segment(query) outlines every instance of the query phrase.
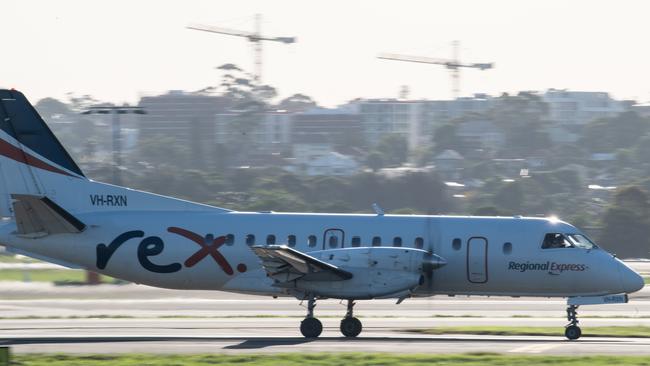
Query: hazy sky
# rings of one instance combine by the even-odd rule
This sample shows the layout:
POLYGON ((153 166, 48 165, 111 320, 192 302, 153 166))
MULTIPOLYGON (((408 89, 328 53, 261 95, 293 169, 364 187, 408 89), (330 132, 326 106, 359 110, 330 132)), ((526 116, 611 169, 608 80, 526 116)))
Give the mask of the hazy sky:
POLYGON ((196 22, 252 30, 254 13, 263 13, 263 32, 273 36, 297 36, 299 43, 291 45, 268 43, 264 45, 264 81, 278 88, 281 96, 302 92, 327 105, 333 105, 357 97, 397 97, 400 85, 409 85, 412 98, 450 98, 450 76, 444 67, 377 60, 378 52, 394 52, 435 57, 448 57, 451 53, 451 40, 461 40, 461 59, 468 62, 495 62, 496 68, 488 71, 468 70, 462 73, 462 94, 558 88, 611 92, 614 97, 650 101, 650 1, 507 0, 497 1, 476 0, 367 1, 353 0, 294 1, 246 0, 172 1, 82 0, 76 1, 22 0, 3 2, 0 8, 0 33, 3 39, 0 60, 0 86, 21 89, 33 100, 48 96, 63 98, 66 92, 93 95, 102 100, 115 102, 136 101, 140 95, 158 93, 171 89, 194 90, 219 83, 220 73, 213 67, 226 63, 234 63, 250 70, 253 64, 251 46, 243 39, 183 29, 189 23, 196 22))

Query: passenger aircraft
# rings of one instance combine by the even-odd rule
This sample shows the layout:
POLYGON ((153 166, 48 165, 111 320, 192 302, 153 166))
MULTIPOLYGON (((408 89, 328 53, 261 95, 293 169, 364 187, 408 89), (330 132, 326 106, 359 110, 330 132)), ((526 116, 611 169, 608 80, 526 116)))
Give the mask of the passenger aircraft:
POLYGON ((132 282, 165 288, 215 290, 274 296, 288 296, 307 301, 307 313, 299 328, 305 337, 318 337, 322 331, 321 322, 313 315, 317 299, 333 298, 347 301, 347 312, 339 326, 345 337, 357 337, 363 326, 353 314, 354 301, 370 299, 395 299, 398 304, 407 298, 439 295, 528 296, 568 298, 566 337, 574 340, 581 336, 576 310, 580 305, 628 302, 627 294, 640 290, 645 284, 639 275, 614 256, 597 246, 577 228, 559 220, 541 218, 387 215, 376 205, 374 214, 324 214, 257 212, 238 212, 93 181, 84 175, 22 93, 15 90, 0 90, 0 209, 6 218, 0 224, 0 242, 11 251, 69 266, 86 269, 132 282))

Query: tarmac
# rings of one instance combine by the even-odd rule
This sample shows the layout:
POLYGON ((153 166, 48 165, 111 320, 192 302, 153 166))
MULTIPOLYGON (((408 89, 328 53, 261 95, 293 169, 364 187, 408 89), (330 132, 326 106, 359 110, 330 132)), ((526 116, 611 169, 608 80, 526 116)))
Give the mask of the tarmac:
MULTIPOLYGON (((584 337, 576 341, 568 341, 561 335, 563 328, 558 319, 548 320, 548 324, 558 323, 558 335, 541 337, 521 336, 434 335, 428 336, 404 332, 405 327, 439 326, 443 323, 426 319, 409 319, 402 324, 402 319, 362 319, 365 327, 363 332, 357 339, 347 339, 341 336, 338 330, 338 318, 321 318, 325 328, 320 338, 312 340, 301 337, 297 328, 301 319, 289 318, 231 318, 226 319, 128 319, 4 320, 0 326, 1 337, 0 345, 10 345, 13 353, 75 353, 79 354, 98 353, 109 354, 122 353, 232 353, 331 352, 453 353, 484 352, 512 354, 579 355, 650 355, 650 339, 636 338, 594 338, 584 337)), ((500 325, 528 325, 524 322, 501 319, 500 325)), ((586 321, 583 332, 588 333, 588 326, 586 321)), ((601 324, 596 321, 588 325, 601 324)))
MULTIPOLYGON (((393 300, 360 301, 355 307, 355 314, 364 323, 364 332, 356 339, 343 338, 338 329, 340 319, 345 313, 345 304, 335 300, 319 301, 315 312, 325 326, 322 336, 315 340, 306 340, 300 334, 298 326, 306 311, 296 299, 263 297, 211 291, 180 291, 159 289, 138 285, 60 286, 38 283, 0 283, 0 345, 9 345, 14 353, 53 352, 76 353, 265 353, 288 352, 346 352, 448 353, 491 352, 515 354, 590 355, 594 354, 627 355, 650 355, 650 339, 584 337, 577 341, 566 341, 563 336, 566 303, 562 299, 459 297, 436 296, 431 298, 409 299, 397 306, 393 300), (517 336, 425 335, 407 332, 406 330, 465 325, 548 326, 557 328, 557 336, 545 337, 517 336)), ((584 334, 588 334, 589 327, 620 325, 650 325, 650 291, 645 289, 631 297, 630 303, 581 307, 579 313, 584 334)))
MULTIPOLYGON (((341 336, 338 327, 346 305, 336 300, 319 301, 315 311, 325 328, 319 339, 304 339, 299 333, 299 325, 307 310, 297 300, 290 298, 274 298, 210 291, 181 291, 160 289, 139 285, 59 286, 43 283, 0 282, 0 345, 9 345, 14 353, 167 353, 236 353, 323 352, 467 353, 484 352, 512 354, 571 355, 650 355, 650 338, 584 337, 576 341, 567 341, 563 336, 566 303, 563 299, 441 296, 406 300, 398 306, 394 300, 360 301, 355 307, 355 315, 363 322, 364 330, 357 339, 347 339, 341 336), (557 336, 421 335, 406 330, 466 325, 533 326, 557 327, 557 336)), ((632 295, 628 304, 584 306, 578 310, 584 335, 589 335, 589 327, 622 325, 637 326, 650 326, 650 288, 632 295)), ((649 263, 639 263, 640 271, 650 269, 649 263)))

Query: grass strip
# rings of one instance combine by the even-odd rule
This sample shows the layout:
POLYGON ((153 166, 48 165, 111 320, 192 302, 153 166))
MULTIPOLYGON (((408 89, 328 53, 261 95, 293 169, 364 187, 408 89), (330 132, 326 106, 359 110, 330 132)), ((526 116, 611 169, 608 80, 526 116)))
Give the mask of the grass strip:
POLYGON ((15 255, 4 254, 0 254, 0 263, 36 263, 40 262, 40 261, 27 257, 19 257, 15 255))
POLYGON ((166 366, 229 365, 303 366, 308 365, 321 366, 330 365, 363 366, 396 365, 404 366, 445 365, 483 366, 488 365, 514 366, 525 365, 529 366, 542 365, 578 366, 583 365, 595 366, 602 365, 650 365, 650 358, 640 356, 589 356, 579 357, 557 356, 530 356, 506 355, 487 353, 446 355, 434 354, 415 354, 357 353, 318 353, 314 354, 296 353, 287 354, 243 355, 208 354, 188 355, 115 354, 111 355, 32 354, 18 355, 13 357, 12 364, 24 366, 111 366, 115 365, 126 366, 166 366))
MULTIPOLYGON (((479 335, 536 336, 563 336, 564 332, 563 327, 527 327, 505 326, 460 326, 456 327, 443 327, 419 329, 407 329, 406 332, 425 334, 439 335, 444 334, 468 334, 479 335)), ((603 326, 601 327, 590 327, 582 328, 582 337, 621 337, 644 338, 650 338, 650 327, 644 326, 603 326)))
MULTIPOLYGON (((85 271, 72 269, 31 269, 27 270, 17 269, 2 269, 0 272, 0 281, 40 282, 49 282, 61 284, 72 283, 83 283, 86 279, 85 271)), ((99 276, 102 282, 110 283, 113 282, 113 278, 106 276, 99 276)))

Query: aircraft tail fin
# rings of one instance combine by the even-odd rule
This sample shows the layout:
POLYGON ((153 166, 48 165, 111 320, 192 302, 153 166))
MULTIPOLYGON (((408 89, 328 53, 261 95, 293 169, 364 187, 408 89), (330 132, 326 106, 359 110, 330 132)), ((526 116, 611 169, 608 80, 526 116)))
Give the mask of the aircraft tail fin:
POLYGON ((10 194, 19 194, 46 195, 47 191, 43 177, 38 173, 43 172, 86 180, 82 172, 23 94, 15 90, 0 90, 0 216, 11 216, 13 208, 10 194))
POLYGON ((15 90, 0 89, 0 216, 8 217, 18 215, 23 218, 25 232, 30 232, 58 222, 57 230, 80 230, 72 215, 78 213, 134 210, 143 211, 182 210, 187 211, 206 210, 227 212, 228 210, 98 182, 87 179, 77 165, 23 94, 15 90), (40 224, 29 224, 29 220, 34 217, 40 217, 40 224), (65 207, 71 214, 67 216, 61 207, 65 207))

